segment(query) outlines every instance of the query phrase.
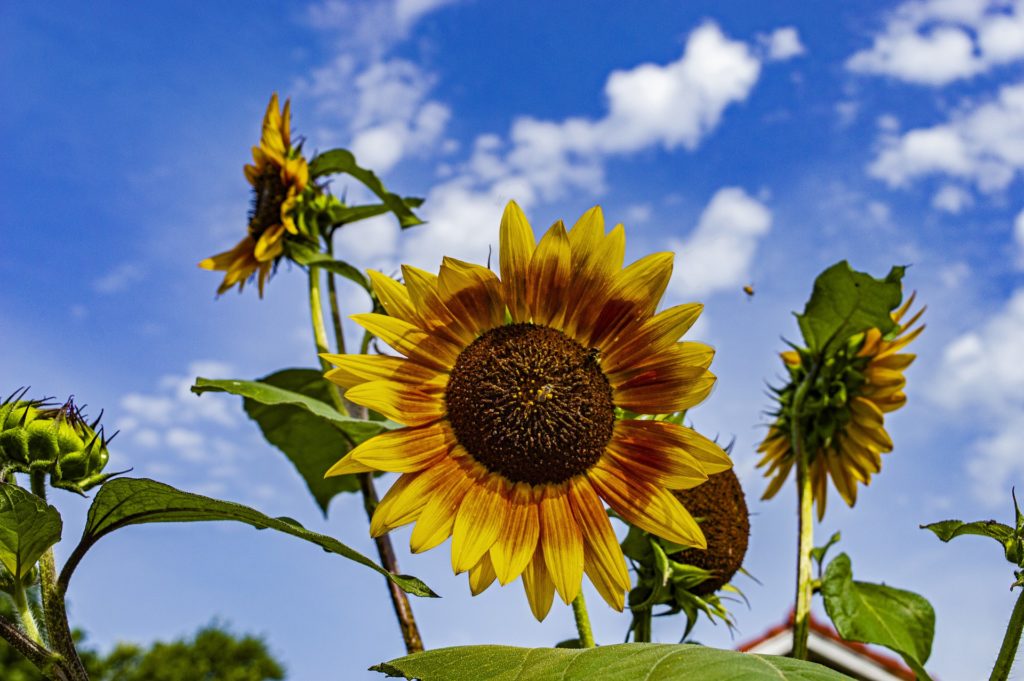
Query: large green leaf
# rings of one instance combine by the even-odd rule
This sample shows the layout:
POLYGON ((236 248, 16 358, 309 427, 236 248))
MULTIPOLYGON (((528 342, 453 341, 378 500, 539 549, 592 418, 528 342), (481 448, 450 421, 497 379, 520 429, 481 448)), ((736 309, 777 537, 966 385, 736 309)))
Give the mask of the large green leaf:
POLYGON ((356 475, 338 476, 324 479, 324 473, 354 446, 386 429, 389 425, 385 422, 354 419, 340 413, 329 404, 329 386, 317 369, 285 369, 255 381, 213 380, 198 378, 192 390, 196 392, 221 391, 243 396, 246 414, 257 423, 266 439, 285 454, 303 478, 320 509, 326 515, 330 500, 340 492, 359 491, 360 485, 356 475))
POLYGON ((61 579, 65 585, 81 557, 96 541, 118 529, 136 524, 167 522, 234 521, 245 523, 259 529, 272 529, 300 538, 318 545, 326 551, 339 555, 366 566, 386 576, 406 592, 414 595, 436 597, 435 593, 420 580, 411 576, 390 574, 370 559, 334 538, 309 531, 293 520, 285 518, 273 518, 247 506, 189 493, 149 479, 118 478, 103 484, 88 511, 86 524, 81 541, 69 560, 61 579))
POLYGON ((354 156, 350 151, 343 149, 333 149, 317 156, 310 161, 310 174, 314 178, 330 174, 343 173, 351 175, 362 183, 381 199, 384 204, 395 214, 402 228, 406 228, 424 223, 412 211, 403 199, 397 195, 388 191, 375 173, 358 165, 354 156))
POLYGON ((545 648, 534 649, 495 645, 468 646, 437 649, 400 658, 371 668, 389 676, 426 681, 524 681, 556 679, 563 681, 624 681, 670 679, 698 679, 702 681, 788 681, 825 681, 848 680, 847 676, 817 664, 793 659, 723 650, 695 645, 628 643, 587 649, 545 648))
POLYGON ((821 588, 826 610, 841 637, 846 640, 881 645, 899 653, 921 678, 929 679, 923 667, 930 655, 934 635, 935 617, 934 610, 927 600, 915 593, 883 585, 853 581, 850 558, 842 552, 827 566, 821 588))
POLYGON ((902 301, 901 283, 905 267, 893 267, 885 279, 877 279, 865 273, 853 270, 845 259, 828 268, 816 278, 811 297, 805 307, 804 313, 796 315, 808 349, 815 353, 823 351, 833 344, 841 344, 853 335, 877 327, 884 335, 896 328, 890 314, 902 301))
POLYGON ((11 575, 23 580, 44 552, 60 540, 62 531, 62 520, 58 511, 38 497, 13 484, 0 483, 0 562, 11 575))

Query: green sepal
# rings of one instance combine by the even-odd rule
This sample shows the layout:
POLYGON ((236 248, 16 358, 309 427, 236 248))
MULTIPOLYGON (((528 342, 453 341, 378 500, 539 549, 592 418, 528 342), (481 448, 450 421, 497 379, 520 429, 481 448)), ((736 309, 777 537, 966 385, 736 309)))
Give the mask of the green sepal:
POLYGON ((923 666, 929 658, 934 637, 935 615, 931 604, 919 594, 879 584, 853 581, 850 558, 842 552, 826 568, 821 588, 826 610, 840 636, 846 640, 881 645, 899 654, 921 679, 930 679, 923 666))
POLYGON ((815 280, 812 294, 802 314, 795 314, 807 348, 813 354, 825 354, 829 348, 845 343, 854 335, 876 327, 884 336, 898 327, 891 317, 891 312, 898 307, 902 299, 901 282, 906 267, 894 266, 884 279, 877 279, 865 273, 853 270, 845 259, 826 269, 815 280))
POLYGON ((390 211, 394 213, 403 229, 424 223, 416 216, 402 198, 395 194, 387 191, 380 179, 373 172, 358 165, 354 156, 350 151, 343 149, 334 149, 318 155, 311 160, 309 164, 311 178, 318 178, 326 175, 342 173, 350 175, 359 181, 380 198, 390 211))

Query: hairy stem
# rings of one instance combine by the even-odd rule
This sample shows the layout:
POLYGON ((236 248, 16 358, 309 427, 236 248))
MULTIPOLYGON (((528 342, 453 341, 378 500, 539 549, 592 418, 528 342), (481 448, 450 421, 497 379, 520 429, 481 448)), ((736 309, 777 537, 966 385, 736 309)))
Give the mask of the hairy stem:
POLYGON ((595 647, 595 642, 584 596, 581 590, 577 597, 572 601, 572 607, 579 636, 580 648, 591 648, 595 647))
POLYGON ((990 681, 1005 681, 1009 676, 1024 628, 1024 589, 1023 587, 1012 612, 996 662, 990 677, 990 681))
MULTIPOLYGON (((407 594, 391 580, 385 580, 408 654, 424 650, 422 639, 407 594)), ((319 272, 314 268, 309 269, 309 292, 313 330, 318 355, 329 351, 321 297, 319 272)), ((374 538, 382 566, 394 575, 400 574, 393 546, 388 535, 374 538)), ((371 517, 379 501, 373 482, 372 473, 359 474, 360 485, 367 516, 371 517)), ((329 275, 329 297, 335 333, 339 344, 339 352, 344 352, 342 324, 333 281, 333 275, 329 275)), ((345 402, 332 383, 331 396, 337 410, 357 418, 366 418, 365 409, 345 402)), ((321 367, 326 370, 330 366, 321 357, 321 367)))
POLYGON ((813 496, 809 468, 809 454, 806 450, 802 428, 802 407, 807 394, 817 375, 818 365, 817 360, 796 391, 792 405, 791 444, 797 467, 796 477, 798 490, 799 529, 797 573, 793 633, 792 657, 807 660, 808 654, 809 618, 812 593, 812 567, 811 552, 813 548, 813 496))
MULTIPOLYGON (((52 547, 44 552, 40 559, 39 564, 41 593, 44 618, 51 647, 65 659, 68 673, 75 679, 88 680, 88 675, 81 660, 78 655, 67 617, 64 588, 58 582, 54 553, 52 547)), ((31 487, 33 494, 46 501, 46 487, 45 472, 32 472, 31 477, 31 487)))
POLYGON ((29 604, 24 586, 20 578, 15 577, 14 582, 14 588, 11 594, 18 615, 25 633, 33 642, 42 645, 42 637, 31 608, 29 604))
POLYGON ((76 677, 68 670, 63 660, 29 637, 17 627, 15 623, 0 615, 0 636, 11 646, 45 674, 58 681, 77 681, 76 677))

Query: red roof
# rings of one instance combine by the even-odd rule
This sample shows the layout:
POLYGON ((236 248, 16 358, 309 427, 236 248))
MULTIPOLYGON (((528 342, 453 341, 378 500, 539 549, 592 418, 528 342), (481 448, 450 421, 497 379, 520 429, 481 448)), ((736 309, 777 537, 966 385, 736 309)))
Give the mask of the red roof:
MULTIPOLYGON (((894 675, 909 681, 916 681, 916 674, 902 660, 892 655, 880 653, 861 643, 849 641, 842 639, 833 627, 817 619, 810 613, 809 618, 810 629, 816 633, 833 641, 873 661, 894 675)), ((738 646, 736 650, 745 652, 793 627, 794 614, 792 610, 786 621, 768 630, 759 637, 743 643, 738 646)))

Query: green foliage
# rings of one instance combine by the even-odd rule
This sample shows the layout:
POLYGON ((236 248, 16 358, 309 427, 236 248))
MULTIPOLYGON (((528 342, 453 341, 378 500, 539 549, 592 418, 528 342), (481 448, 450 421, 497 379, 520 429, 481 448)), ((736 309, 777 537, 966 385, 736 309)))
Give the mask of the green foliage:
POLYGON ((638 679, 699 679, 703 681, 781 681, 831 681, 848 680, 846 676, 815 663, 773 656, 757 655, 691 645, 631 643, 578 650, 563 648, 547 648, 533 649, 494 645, 471 646, 437 649, 400 658, 371 668, 389 676, 426 681, 531 681, 557 678, 563 681, 634 681, 638 679))
POLYGON ((893 267, 885 279, 877 279, 865 273, 854 271, 845 259, 823 271, 816 279, 811 297, 805 307, 804 314, 796 314, 807 348, 814 354, 826 352, 830 346, 841 345, 852 336, 872 328, 878 328, 884 335, 896 328, 890 313, 902 302, 901 283, 905 267, 893 267))
POLYGON ((302 477, 322 512, 326 515, 330 500, 340 492, 359 491, 360 485, 356 474, 324 478, 324 473, 354 446, 385 430, 389 423, 356 419, 343 415, 328 404, 330 387, 319 371, 312 369, 284 369, 255 381, 215 381, 199 378, 192 391, 222 390, 243 396, 245 413, 257 423, 266 439, 285 454, 302 477))
POLYGON ((882 645, 900 654, 909 666, 923 679, 929 678, 923 667, 929 657, 934 636, 935 614, 929 602, 918 594, 884 585, 853 581, 850 558, 842 552, 827 566, 821 587, 826 610, 841 637, 847 640, 882 645))
POLYGON ((59 512, 34 495, 13 484, 0 483, 0 564, 12 575, 21 580, 25 579, 44 552, 61 539, 62 521, 59 512))
POLYGON ((244 505, 214 499, 182 491, 148 479, 118 478, 101 486, 89 510, 82 538, 69 561, 60 579, 66 584, 78 560, 99 539, 116 530, 131 525, 159 522, 234 521, 248 524, 258 529, 273 529, 319 545, 326 551, 334 553, 366 566, 384 575, 405 591, 413 595, 436 597, 433 591, 417 578, 404 575, 392 575, 368 558, 335 539, 306 530, 292 519, 272 518, 244 505))
POLYGON ((359 181, 379 197, 388 210, 394 213, 403 229, 424 223, 421 219, 416 216, 402 198, 388 191, 375 173, 358 165, 354 156, 350 151, 342 149, 335 149, 323 153, 313 158, 309 164, 310 175, 315 178, 331 174, 343 173, 350 175, 359 181))
POLYGON ((320 268, 343 277, 355 283, 372 295, 372 287, 367 277, 360 270, 346 262, 336 260, 329 255, 321 252, 313 246, 305 243, 293 240, 286 242, 285 247, 288 255, 292 260, 301 265, 320 268))
POLYGON ((817 563, 819 575, 820 575, 824 562, 824 560, 830 548, 840 541, 841 537, 841 532, 835 532, 823 546, 812 548, 810 553, 811 559, 817 563))

